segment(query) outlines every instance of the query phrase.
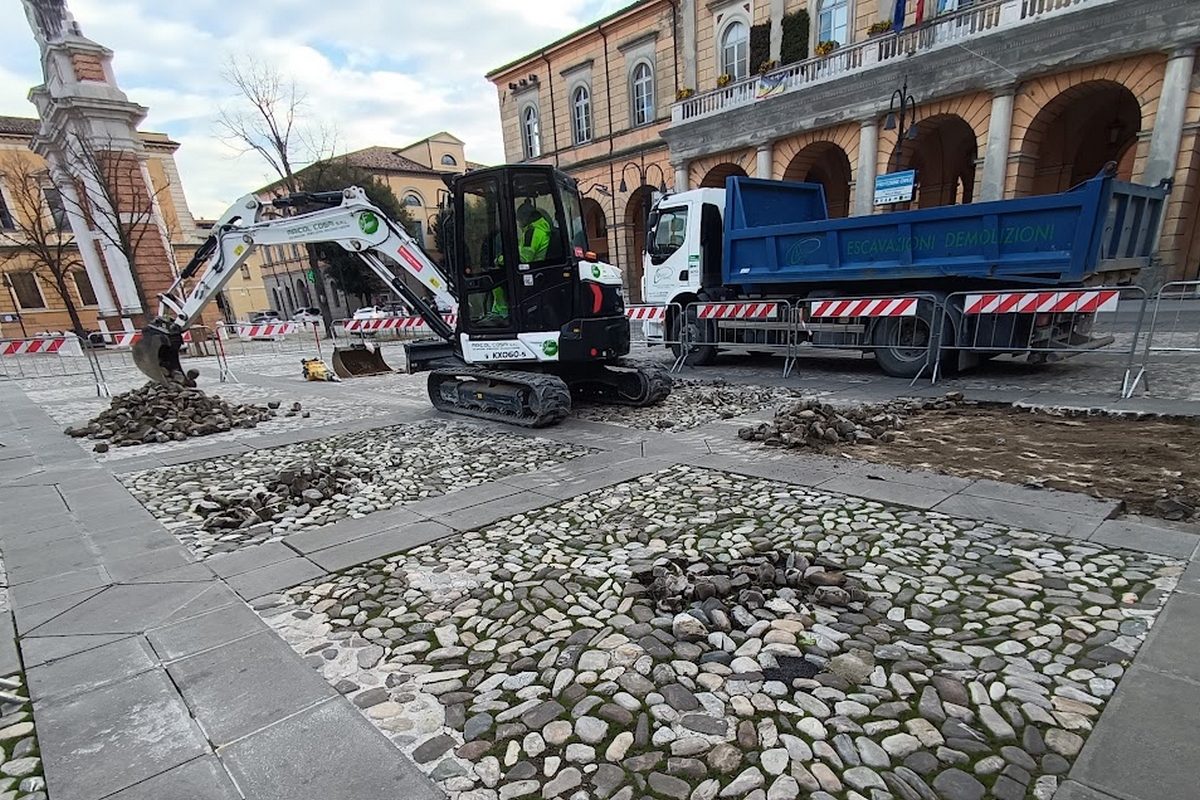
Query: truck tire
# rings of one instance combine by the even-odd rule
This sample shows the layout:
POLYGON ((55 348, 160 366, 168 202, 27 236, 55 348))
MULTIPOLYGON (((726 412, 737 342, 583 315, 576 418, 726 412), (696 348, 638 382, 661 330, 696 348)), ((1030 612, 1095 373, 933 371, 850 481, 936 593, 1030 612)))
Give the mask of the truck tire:
POLYGON ((933 334, 932 311, 928 303, 918 303, 918 314, 913 317, 889 317, 880 319, 873 329, 871 343, 874 349, 875 357, 882 370, 891 377, 914 378, 927 366, 930 340, 933 334))
MULTIPOLYGON (((683 339, 681 325, 687 325, 688 339, 692 341, 716 341, 716 323, 709 320, 699 320, 694 310, 689 309, 685 314, 686 322, 679 316, 674 317, 671 324, 669 339, 677 343, 670 346, 677 359, 683 347, 680 343, 683 339)), ((714 363, 719 349, 714 345, 692 345, 683 363, 689 366, 708 366, 714 363)))

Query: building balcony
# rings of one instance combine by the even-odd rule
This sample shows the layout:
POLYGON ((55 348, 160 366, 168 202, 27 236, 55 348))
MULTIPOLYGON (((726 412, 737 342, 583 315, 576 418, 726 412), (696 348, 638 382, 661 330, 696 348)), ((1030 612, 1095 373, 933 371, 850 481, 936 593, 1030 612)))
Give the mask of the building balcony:
POLYGON ((829 54, 794 63, 763 75, 757 75, 715 90, 696 95, 674 105, 672 109, 672 125, 697 120, 773 97, 895 64, 922 53, 960 46, 971 41, 1074 12, 1084 8, 1116 3, 1120 0, 992 0, 960 11, 939 16, 917 27, 871 36, 863 41, 841 47, 829 54))

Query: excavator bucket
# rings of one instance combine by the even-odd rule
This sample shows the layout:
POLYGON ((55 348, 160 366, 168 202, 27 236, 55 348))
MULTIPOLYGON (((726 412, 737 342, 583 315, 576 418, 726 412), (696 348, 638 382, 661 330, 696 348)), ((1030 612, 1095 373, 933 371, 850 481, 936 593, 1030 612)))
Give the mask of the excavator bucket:
POLYGON ((170 334, 154 328, 143 329, 142 338, 133 344, 132 351, 132 358, 138 369, 152 380, 159 383, 168 383, 172 381, 182 381, 189 386, 195 386, 195 380, 186 374, 181 364, 179 355, 183 345, 182 333, 170 334))
POLYGON ((343 379, 390 373, 394 371, 385 363, 380 349, 365 345, 356 344, 347 346, 335 348, 332 359, 332 364, 334 372, 338 377, 343 379))

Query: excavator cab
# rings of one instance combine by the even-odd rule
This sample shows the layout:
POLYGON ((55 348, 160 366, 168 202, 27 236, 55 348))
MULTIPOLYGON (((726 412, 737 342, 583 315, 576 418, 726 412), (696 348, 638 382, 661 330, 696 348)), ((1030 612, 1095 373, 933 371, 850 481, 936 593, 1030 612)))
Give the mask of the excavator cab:
POLYGON ((576 181, 550 166, 525 165, 478 170, 464 175, 455 182, 455 276, 459 289, 461 331, 466 334, 465 359, 473 362, 472 349, 487 350, 483 343, 555 335, 541 340, 542 357, 549 351, 555 361, 566 362, 616 358, 629 352, 628 325, 625 319, 619 273, 613 268, 586 260, 587 239, 576 181))

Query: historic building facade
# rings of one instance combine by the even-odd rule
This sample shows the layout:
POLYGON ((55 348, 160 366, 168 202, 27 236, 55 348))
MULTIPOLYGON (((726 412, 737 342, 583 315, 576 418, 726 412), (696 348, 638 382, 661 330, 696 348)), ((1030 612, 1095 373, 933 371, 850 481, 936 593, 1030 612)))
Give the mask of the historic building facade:
MULTIPOLYGON (((575 139, 572 74, 608 75, 617 98, 634 97, 634 85, 620 43, 650 39, 660 114, 639 147, 665 170, 669 189, 721 186, 730 174, 823 183, 832 215, 872 214, 875 176, 915 168, 920 181, 911 208, 1062 192, 1115 161, 1123 179, 1152 184, 1168 178, 1175 183, 1162 232, 1160 278, 1196 278, 1200 269, 1200 78, 1195 57, 1200 38, 1200 3, 1187 0, 990 0, 926 0, 920 21, 912 1, 899 32, 894 31, 895 0, 645 0, 489 75, 498 88, 508 160, 550 160, 587 183, 614 184, 597 162, 606 162, 607 140, 599 157, 575 139), (531 107, 537 115, 536 130, 527 125, 531 107), (602 33, 612 40, 605 59, 602 33)), ((617 258, 635 295, 641 272, 632 245, 641 243, 629 197, 618 192, 612 205, 591 206, 611 251, 625 243, 630 247, 617 258)), ((614 129, 636 131, 620 116, 614 129)))
POLYGON ((29 92, 40 119, 0 118, 0 153, 6 174, 0 175, 0 253, 4 275, 0 306, 6 336, 72 328, 66 300, 77 308, 84 329, 108 331, 135 330, 157 312, 157 295, 168 288, 201 239, 186 202, 174 155, 179 145, 163 135, 138 131, 148 109, 133 102, 120 90, 111 66, 113 52, 86 38, 63 3, 50 8, 26 1, 27 15, 40 49, 45 82, 29 92), (59 250, 59 256, 38 258, 27 245, 30 235, 59 250), (65 265, 60 269, 47 267, 49 260, 65 265))

